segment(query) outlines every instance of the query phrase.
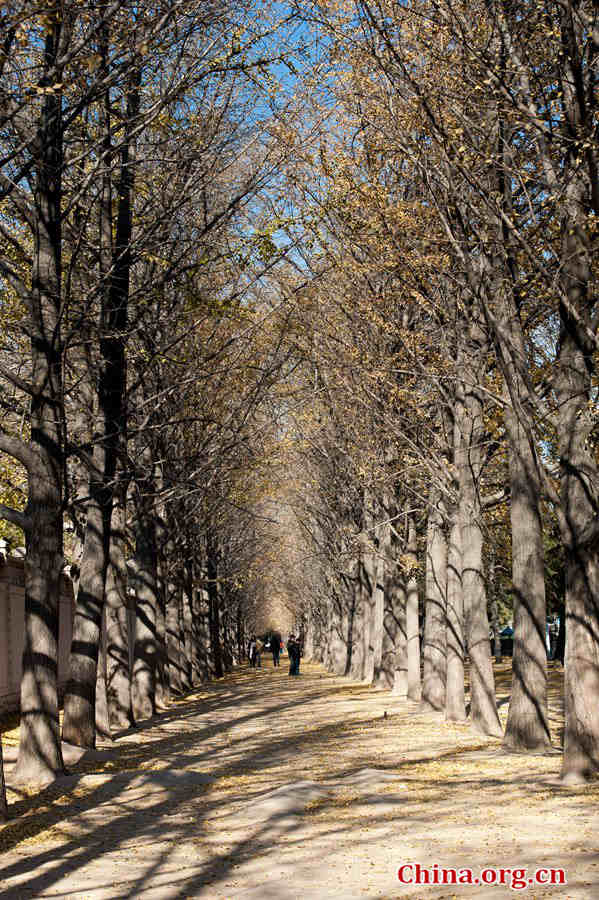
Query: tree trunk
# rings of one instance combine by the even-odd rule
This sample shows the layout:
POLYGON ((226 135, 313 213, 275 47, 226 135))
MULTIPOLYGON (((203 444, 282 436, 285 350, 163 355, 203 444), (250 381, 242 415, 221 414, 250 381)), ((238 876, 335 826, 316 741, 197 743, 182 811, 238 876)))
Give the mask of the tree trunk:
POLYGON ((456 409, 456 414, 462 448, 458 470, 459 486, 459 516, 462 550, 462 584, 470 664, 471 720, 475 730, 494 736, 502 736, 502 729, 496 707, 494 678, 490 652, 486 589, 483 571, 483 539, 479 484, 483 461, 483 447, 485 440, 482 398, 480 388, 487 362, 487 342, 481 326, 474 316, 466 333, 462 334, 458 357, 458 366, 461 381, 456 409))
POLYGON ((478 516, 473 514, 471 505, 467 505, 461 512, 462 563, 462 583, 464 599, 467 604, 468 642, 470 665, 471 716, 474 729, 493 736, 502 736, 502 730, 496 707, 494 679, 490 654, 488 617, 486 607, 486 594, 482 566, 482 533, 478 516))
POLYGON ((207 548, 207 574, 208 580, 207 585, 209 600, 209 623, 211 662, 215 678, 221 678, 223 674, 222 649, 220 639, 220 618, 218 576, 218 551, 215 536, 209 531, 206 544, 207 548))
MULTIPOLYGON (((565 729, 562 774, 565 781, 573 784, 585 782, 599 769, 599 651, 597 633, 599 598, 599 566, 596 554, 577 548, 568 559, 566 567, 566 622, 565 667, 565 729)), ((579 493, 574 488, 571 493, 579 493)))
POLYGON ((377 513, 376 504, 372 505, 372 499, 366 491, 364 502, 364 528, 368 530, 366 536, 363 540, 362 563, 362 603, 363 615, 362 632, 363 646, 362 677, 367 683, 372 684, 375 676, 376 659, 380 659, 382 649, 382 640, 384 605, 384 594, 378 590, 378 573, 379 569, 378 548, 378 542, 374 525, 377 513))
MULTIPOLYGON (((513 751, 542 750, 550 745, 547 705, 546 605, 544 575, 544 557, 541 512, 541 475, 528 403, 528 391, 525 383, 527 350, 514 292, 517 288, 501 281, 496 275, 506 267, 509 275, 517 269, 511 244, 511 237, 501 222, 497 226, 507 255, 507 267, 501 257, 490 262, 487 283, 492 294, 487 304, 487 317, 493 326, 497 357, 503 375, 505 400, 504 421, 507 435, 510 485, 510 513, 512 540, 512 579, 514 603, 514 632, 511 694, 504 743, 505 748, 513 751), (498 324, 488 312, 492 306, 498 308, 498 324)), ((504 198, 504 206, 510 215, 512 208, 511 183, 501 171, 498 176, 498 188, 504 198)), ((496 622, 494 626, 495 656, 501 658, 501 643, 496 622)), ((503 140, 500 152, 507 154, 503 140)))
POLYGON ((135 722, 149 718, 155 713, 155 694, 157 643, 156 638, 157 595, 155 525, 150 502, 146 497, 140 497, 137 506, 136 563, 135 583, 136 593, 136 617, 132 690, 132 709, 135 722))
MULTIPOLYGON (((566 552, 566 581, 565 598, 566 630, 565 653, 565 730, 562 775, 567 783, 580 783, 589 779, 599 768, 599 552, 597 539, 588 539, 585 534, 596 527, 599 478, 596 460, 588 438, 596 422, 593 381, 595 350, 576 321, 562 308, 560 348, 557 393, 560 421, 558 444, 562 474, 560 524, 566 552)), ((578 238, 584 226, 576 227, 574 215, 564 226, 564 258, 568 259, 566 287, 572 308, 586 312, 590 305, 589 297, 590 269, 578 238)))
POLYGON ((386 579, 385 590, 384 629, 379 683, 381 687, 392 690, 395 695, 401 698, 407 697, 408 682, 407 673, 406 596, 406 588, 405 573, 398 559, 400 547, 398 539, 391 537, 391 529, 389 529, 389 573, 386 579))
MULTIPOLYGON (((62 735, 64 741, 85 748, 94 748, 96 741, 95 716, 97 671, 104 598, 107 557, 107 497, 100 479, 92 474, 90 486, 90 498, 87 504, 87 515, 84 544, 73 626, 70 659, 70 676, 65 695, 62 735)), ((104 468, 104 464, 96 456, 98 467, 104 468)))
MULTIPOLYGON (((155 695, 155 707, 159 712, 167 709, 171 700, 171 688, 170 671, 168 663, 167 610, 168 586, 166 582, 166 572, 168 564, 163 552, 157 552, 157 579, 156 632, 156 672, 155 695)), ((166 542, 166 533, 163 520, 159 515, 156 526, 156 547, 163 547, 166 542)))
POLYGON ((445 711, 447 721, 462 721, 466 719, 464 669, 465 648, 464 643, 464 626, 462 580, 462 560, 461 531, 456 509, 452 517, 447 554, 447 685, 445 711))
POLYGON ((347 627, 347 616, 344 609, 344 594, 333 591, 329 600, 329 612, 330 610, 328 649, 328 668, 337 675, 344 675, 347 661, 346 631, 347 627))
POLYGON ((106 740, 111 740, 112 736, 109 719, 107 696, 107 679, 106 674, 107 670, 106 637, 106 626, 105 621, 106 609, 104 609, 100 635, 98 660, 97 669, 95 713, 95 730, 97 735, 106 740))
MULTIPOLYGON (((311 662, 314 658, 314 624, 311 612, 308 617, 308 621, 306 631, 306 637, 304 647, 304 659, 311 662)), ((346 666, 347 664, 347 656, 346 658, 346 666)), ((345 670, 342 674, 346 674, 345 670)))
POLYGON ((375 672, 375 660, 378 648, 382 643, 383 605, 384 597, 377 589, 378 573, 378 563, 376 543, 376 539, 373 532, 369 542, 363 554, 363 565, 365 592, 364 598, 366 614, 364 625, 364 655, 363 678, 369 684, 373 683, 375 672))
MULTIPOLYGON (((340 573, 340 601, 343 611, 341 628, 342 632, 341 636, 343 644, 343 657, 344 665, 340 672, 344 676, 348 676, 351 670, 353 649, 355 600, 356 581, 354 569, 354 561, 349 561, 349 571, 340 573)), ((313 612, 310 622, 311 642, 314 647, 318 633, 318 623, 313 612)), ((331 594, 334 590, 327 579, 325 583, 327 592, 331 594)), ((312 657, 316 658, 317 653, 313 648, 312 657)))
POLYGON ((202 683, 209 680, 211 676, 209 653, 210 634, 209 629, 209 600, 207 592, 203 586, 194 590, 193 638, 192 667, 194 684, 202 683))
POLYGON ((193 591, 193 587, 192 574, 188 566, 186 565, 184 586, 182 596, 182 622, 183 640, 182 644, 183 658, 183 673, 182 677, 183 687, 185 691, 191 690, 193 685, 192 674, 192 653, 193 609, 192 601, 193 591))
POLYGON ((365 644, 364 633, 368 623, 366 612, 366 595, 367 587, 365 583, 363 564, 363 555, 361 551, 356 560, 355 599, 352 621, 352 651, 350 671, 350 678, 357 680, 362 680, 364 676, 365 656, 365 644))
POLYGON ((174 694, 180 695, 183 689, 181 676, 182 672, 179 625, 180 601, 179 595, 180 591, 179 587, 172 582, 167 582, 166 605, 166 639, 168 659, 169 685, 174 694))
POLYGON ((513 410, 506 406, 505 415, 506 428, 509 439, 509 458, 511 499, 510 510, 512 537, 512 579, 514 602, 514 634, 511 695, 503 747, 512 751, 543 750, 550 746, 550 738, 547 703, 546 609, 544 575, 544 557, 540 508, 540 480, 533 449, 513 410))
POLYGON ((126 487, 121 484, 113 511, 109 556, 109 563, 106 580, 106 598, 105 602, 106 622, 106 683, 109 720, 111 727, 116 730, 127 729, 132 724, 131 693, 131 681, 129 615, 127 568, 125 555, 126 503, 126 487))
POLYGON ((478 518, 473 516, 470 508, 462 511, 461 532, 463 553, 462 562, 462 579, 463 593, 468 605, 468 645, 470 660, 471 716, 473 726, 476 730, 488 735, 499 736, 503 734, 496 707, 494 680, 490 652, 488 619, 486 605, 486 594, 482 566, 482 533, 478 518))
POLYGON ((413 517, 409 515, 408 520, 406 554, 409 572, 407 587, 406 617, 407 650, 408 672, 408 699, 419 703, 421 699, 420 635, 419 630, 419 598, 417 576, 417 536, 415 523, 413 517))
POLYGON ((561 200, 562 219, 560 274, 563 295, 568 301, 560 303, 560 332, 557 387, 559 418, 558 442, 561 471, 560 524, 566 555, 565 732, 562 776, 567 783, 583 782, 599 770, 599 541, 594 534, 599 514, 599 476, 595 439, 597 425, 596 404, 596 343, 589 335, 597 336, 597 240, 593 224, 599 215, 599 192, 597 186, 597 154, 595 142, 597 107, 596 74, 588 55, 597 60, 596 36, 590 37, 588 25, 582 15, 575 17, 576 4, 568 4, 559 10, 563 63, 560 84, 563 95, 563 135, 565 152, 564 185, 561 200), (590 148, 583 153, 571 151, 574 141, 590 148))
MULTIPOLYGON (((388 558, 390 546, 391 534, 390 523, 386 522, 378 528, 378 556, 376 568, 374 607, 374 615, 371 632, 371 643, 373 647, 373 659, 374 669, 372 683, 384 688, 388 687, 382 667, 385 632, 384 624, 385 618, 386 585, 388 578, 388 558)), ((387 519, 389 504, 385 503, 381 512, 387 519)))
POLYGON ((245 657, 245 648, 246 644, 244 623, 242 602, 240 600, 237 605, 236 614, 236 630, 237 652, 237 665, 243 664, 245 657))
POLYGON ((226 597, 223 612, 221 619, 222 631, 222 655, 224 672, 229 673, 232 669, 233 664, 231 619, 230 606, 230 598, 226 597))
MULTIPOLYGON (((393 693, 401 699, 407 699, 409 688, 409 677, 407 615, 407 587, 405 573, 398 568, 396 574, 392 576, 389 588, 390 608, 387 626, 390 644, 393 643, 394 649, 394 667, 393 678, 391 686, 393 693)), ((419 662, 418 664, 418 675, 420 675, 419 662)))
MULTIPOLYGON (((126 532, 127 484, 123 471, 127 454, 127 359, 126 350, 131 269, 132 264, 131 247, 133 224, 132 212, 135 177, 135 139, 132 135, 139 109, 139 92, 140 72, 138 68, 130 70, 127 94, 127 113, 124 139, 121 144, 116 228, 113 241, 113 192, 109 174, 105 176, 102 203, 102 250, 101 259, 106 288, 103 298, 101 350, 103 361, 99 393, 105 416, 106 463, 105 474, 107 486, 111 491, 112 511, 109 536, 105 602, 106 606, 106 658, 107 700, 109 721, 117 728, 127 728, 133 720, 131 646, 125 536, 126 532)), ((107 174, 112 154, 111 137, 111 106, 110 93, 107 89, 104 95, 104 114, 106 166, 107 174)), ((103 69, 108 73, 110 52, 108 26, 101 31, 101 52, 103 69)))
POLYGON ((426 562, 426 589, 423 657, 422 706, 425 710, 440 711, 444 709, 446 697, 447 657, 447 543, 443 529, 444 523, 439 494, 432 495, 428 516, 426 562))
MULTIPOLYGON (((210 596, 207 587, 202 587, 200 594, 201 600, 200 608, 201 612, 199 625, 201 642, 203 652, 205 671, 205 680, 209 680, 214 677, 214 662, 212 657, 211 644, 210 615, 210 596)), ((207 584, 207 576, 204 572, 204 584, 207 584)))
MULTIPOLYGON (((36 161, 36 180, 34 190, 35 214, 32 274, 29 304, 32 368, 31 432, 30 447, 35 460, 28 469, 28 488, 25 573, 25 626, 20 709, 21 713, 19 752, 15 775, 16 781, 41 783, 48 782, 64 771, 59 732, 57 677, 58 610, 61 572, 63 565, 63 523, 62 516, 64 460, 63 447, 61 312, 62 249, 61 214, 63 150, 62 135, 62 94, 54 90, 44 95, 36 139, 39 155, 36 161)), ((60 72, 56 68, 63 24, 57 17, 48 26, 45 38, 44 69, 60 82, 60 72)))
MULTIPOLYGON (((313 620, 313 659, 317 662, 323 663, 323 633, 322 612, 319 612, 318 617, 313 620)), ((349 676, 349 667, 351 664, 351 644, 349 644, 350 654, 348 657, 348 663, 347 670, 345 674, 349 676)))
POLYGON ((222 658, 222 650, 220 640, 220 615, 218 597, 218 592, 215 584, 209 590, 210 603, 209 610, 210 651, 212 666, 211 667, 215 678, 222 678, 224 673, 222 658))
MULTIPOLYGON (((101 363, 98 384, 99 411, 97 432, 93 438, 93 455, 84 545, 70 656, 70 678, 64 701, 63 740, 84 747, 95 747, 95 711, 98 656, 108 563, 113 496, 118 453, 124 449, 126 426, 125 406, 126 374, 125 348, 131 257, 132 215, 131 211, 134 163, 133 144, 130 137, 131 120, 138 112, 137 71, 132 82, 136 89, 129 92, 127 110, 129 117, 126 138, 121 147, 121 166, 114 254, 112 250, 112 192, 108 174, 103 178, 100 230, 100 265, 103 287, 99 326, 101 363)), ((102 112, 105 135, 103 145, 107 172, 110 164, 110 98, 105 96, 102 112)), ((103 28, 99 48, 105 74, 108 70, 108 32, 103 28)))
POLYGON ((501 640, 499 622, 499 612, 497 598, 496 575, 495 548, 491 546, 488 567, 488 582, 490 598, 489 604, 491 619, 491 627, 493 635, 493 651, 497 665, 502 662, 501 640))
POLYGON ((31 525, 26 535, 25 582, 25 625, 21 695, 21 708, 19 754, 15 774, 16 780, 21 783, 46 783, 64 772, 60 740, 58 708, 57 673, 58 645, 58 603, 62 562, 62 516, 56 513, 61 508, 57 484, 44 479, 42 471, 30 488, 28 504, 31 525))

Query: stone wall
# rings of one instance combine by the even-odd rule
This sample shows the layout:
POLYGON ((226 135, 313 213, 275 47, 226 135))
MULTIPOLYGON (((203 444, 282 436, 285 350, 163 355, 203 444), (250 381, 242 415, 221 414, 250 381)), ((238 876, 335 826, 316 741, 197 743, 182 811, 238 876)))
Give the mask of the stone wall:
MULTIPOLYGON (((19 706, 22 657, 24 638, 24 564, 22 559, 8 559, 3 564, 0 556, 0 712, 16 711, 19 706)), ((59 610, 59 649, 58 672, 59 692, 63 691, 67 682, 74 606, 72 583, 68 577, 63 576, 61 580, 61 590, 59 610)))

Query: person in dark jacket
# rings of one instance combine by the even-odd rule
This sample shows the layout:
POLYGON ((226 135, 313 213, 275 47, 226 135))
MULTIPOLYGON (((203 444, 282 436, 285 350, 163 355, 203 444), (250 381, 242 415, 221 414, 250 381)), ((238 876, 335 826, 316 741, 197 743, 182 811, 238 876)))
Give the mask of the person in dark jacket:
POLYGON ((301 673, 299 672, 300 658, 300 645, 293 634, 290 634, 287 644, 288 655, 290 662, 289 675, 297 676, 301 673))
POLYGON ((270 640, 270 648, 272 653, 273 659, 273 665, 278 668, 279 665, 279 658, 281 646, 281 636, 277 633, 272 633, 270 640))

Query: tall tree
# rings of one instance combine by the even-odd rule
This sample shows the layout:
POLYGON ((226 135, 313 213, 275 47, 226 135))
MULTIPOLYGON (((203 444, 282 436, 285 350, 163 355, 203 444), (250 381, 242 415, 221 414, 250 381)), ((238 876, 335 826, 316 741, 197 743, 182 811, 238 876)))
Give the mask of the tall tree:
MULTIPOLYGON (((48 781, 64 770, 58 730, 57 659, 59 581, 63 565, 64 432, 62 318, 62 197, 64 116, 62 98, 64 61, 70 49, 73 25, 72 9, 54 3, 43 23, 40 40, 31 47, 36 100, 28 106, 21 95, 16 67, 12 66, 3 90, 10 142, 4 159, 16 181, 3 172, 2 185, 15 220, 20 220, 30 231, 31 260, 29 277, 16 268, 10 256, 19 255, 18 240, 7 231, 7 247, 13 250, 0 261, 3 276, 21 297, 27 314, 26 330, 30 338, 30 379, 26 383, 9 370, 2 373, 31 399, 31 437, 28 443, 1 429, 0 450, 15 457, 27 469, 28 483, 27 507, 24 513, 2 507, 2 516, 22 528, 26 536, 25 597, 25 639, 21 696, 21 725, 19 755, 16 774, 21 781, 48 781), (27 188, 20 186, 26 178, 27 188)), ((16 47, 14 38, 19 27, 24 27, 30 42, 36 38, 33 28, 16 19, 8 22, 7 42, 2 64, 6 70, 9 55, 16 47)), ((22 61, 22 49, 16 59, 22 61)))

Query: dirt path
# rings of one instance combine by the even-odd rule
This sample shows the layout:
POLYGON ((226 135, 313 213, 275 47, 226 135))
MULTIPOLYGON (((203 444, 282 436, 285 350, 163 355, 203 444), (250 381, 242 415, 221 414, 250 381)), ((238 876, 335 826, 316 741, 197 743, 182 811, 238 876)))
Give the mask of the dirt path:
MULTIPOLYGON (((475 736, 468 726, 449 725, 387 695, 327 674, 317 665, 304 665, 301 679, 288 678, 285 666, 273 671, 271 665, 259 671, 241 670, 179 702, 157 720, 117 738, 112 749, 77 763, 72 774, 33 798, 9 793, 18 817, 0 830, 2 898, 58 897, 65 898, 274 898, 278 900, 336 898, 446 897, 501 898, 515 895, 509 886, 401 886, 396 878, 399 865, 472 867, 476 876, 484 867, 527 868, 525 880, 539 867, 565 868, 568 884, 560 887, 527 887, 526 898, 593 898, 599 896, 599 839, 597 834, 599 782, 586 789, 568 790, 558 784, 560 755, 529 757, 504 754, 496 741, 475 736)), ((559 671, 552 669, 552 724, 559 744, 559 671)), ((506 710, 508 672, 501 670, 499 692, 502 713, 506 710)))

